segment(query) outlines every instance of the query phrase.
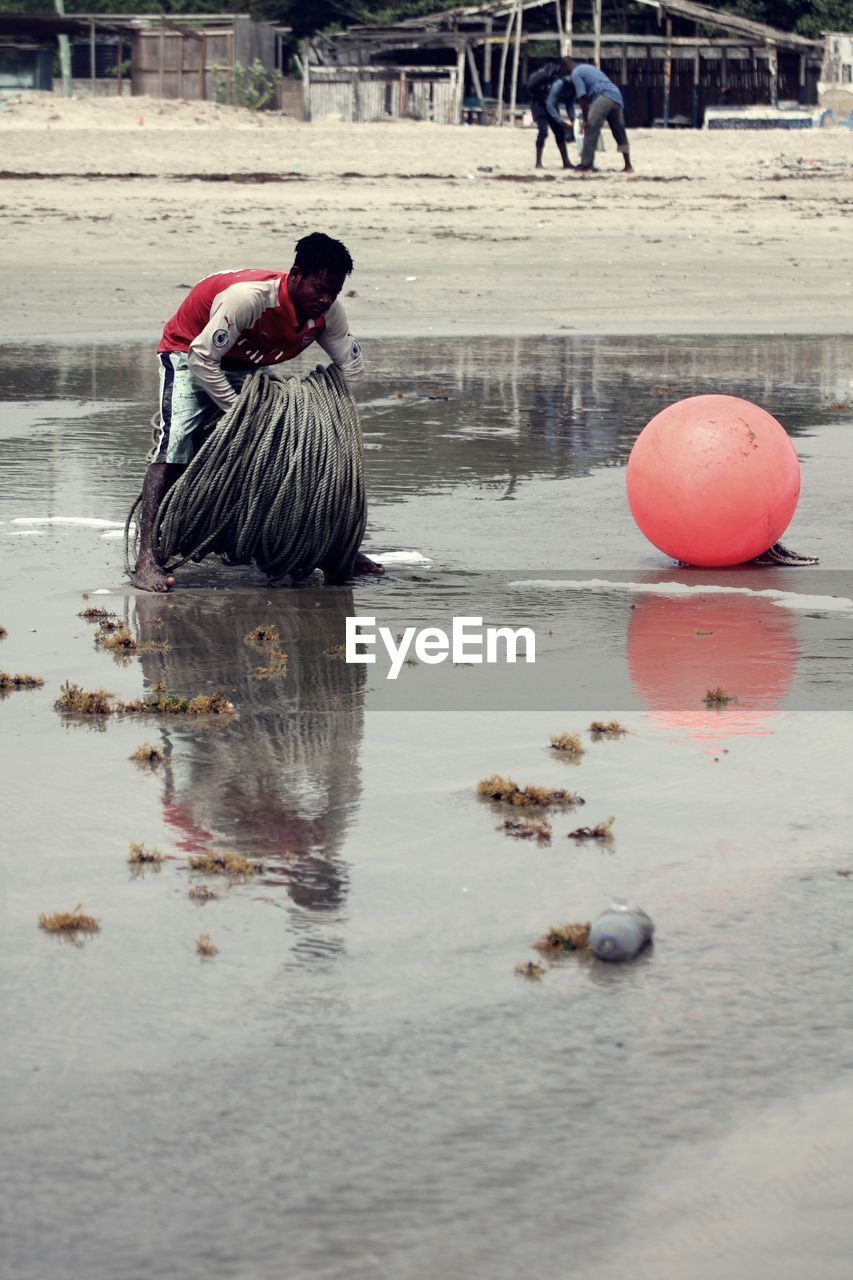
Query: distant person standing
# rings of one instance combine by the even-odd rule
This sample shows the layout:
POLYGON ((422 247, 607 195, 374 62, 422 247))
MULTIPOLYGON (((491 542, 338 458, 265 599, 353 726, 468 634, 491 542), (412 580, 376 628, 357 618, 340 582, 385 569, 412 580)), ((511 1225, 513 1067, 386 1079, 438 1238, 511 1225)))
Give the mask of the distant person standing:
POLYGON ((538 129, 535 150, 536 155, 535 168, 543 168, 542 155, 550 127, 561 157, 564 170, 574 168, 569 159, 566 138, 573 139, 574 93, 568 69, 560 63, 549 62, 535 71, 527 80, 526 87, 530 101, 531 112, 538 129), (569 119, 565 124, 560 113, 560 105, 565 106, 569 119))
POLYGON ((581 109, 584 121, 584 132, 581 159, 578 172, 588 172, 593 170, 597 144, 604 122, 608 123, 619 151, 624 156, 624 172, 634 173, 630 160, 630 148, 624 120, 624 102, 620 91, 605 74, 592 64, 581 63, 570 57, 563 60, 563 66, 568 69, 576 100, 581 109))

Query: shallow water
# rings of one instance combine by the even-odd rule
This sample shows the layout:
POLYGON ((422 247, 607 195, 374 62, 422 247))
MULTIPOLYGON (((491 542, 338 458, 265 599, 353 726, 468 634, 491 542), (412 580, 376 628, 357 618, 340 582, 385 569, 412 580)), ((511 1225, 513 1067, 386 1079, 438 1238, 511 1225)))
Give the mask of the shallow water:
POLYGON ((163 600, 124 591, 113 525, 20 522, 55 516, 121 522, 139 483, 156 372, 147 350, 124 346, 2 351, 1 669, 43 675, 44 690, 11 692, 1 704, 4 896, 0 967, 4 1027, 0 1250, 9 1277, 282 1277, 512 1280, 535 1269, 582 1268, 591 1276, 703 1276, 709 1251, 723 1276, 847 1277, 852 1233, 839 1183, 850 1193, 848 1117, 853 1076, 849 758, 853 575, 847 486, 853 443, 849 371, 853 341, 785 339, 378 343, 363 401, 373 548, 425 556, 353 589, 272 589, 255 572, 206 564, 184 572, 184 589, 163 600), (624 462, 642 423, 678 396, 715 389, 762 402, 790 429, 803 464, 803 498, 786 542, 821 555, 820 570, 677 571, 638 535, 624 505, 624 462), (470 613, 537 632, 533 667, 404 666, 398 679, 336 658, 346 615, 372 615, 395 631, 470 613), (658 922, 655 949, 622 969, 568 956, 531 984, 512 972, 549 923, 591 917, 615 892, 637 900, 658 922), (62 719, 51 706, 63 679, 133 697, 161 680, 175 693, 224 691, 239 708, 227 723, 62 719), (495 772, 580 792, 586 805, 555 817, 550 845, 514 841, 496 829, 502 815, 474 797, 477 779, 495 772), (188 900, 188 856, 212 846, 263 858, 264 874, 201 907, 188 900), (80 595, 97 589, 138 635, 170 645, 119 664, 95 649, 80 595), (101 920, 101 934, 77 949, 37 931, 38 913, 82 904, 101 920), (274 621, 287 654, 287 676, 264 680, 245 633, 274 621), (129 840, 158 846, 168 858, 160 872, 131 880, 125 860, 129 840), (563 729, 584 732, 585 752, 577 766, 554 757, 548 739, 563 729), (613 844, 601 847, 567 840, 568 830, 615 816, 613 844), (158 773, 141 774, 127 758, 142 741, 160 743, 168 758, 158 773), (631 732, 593 743, 586 726, 615 714, 631 732), (722 684, 738 701, 708 710, 701 695, 722 684), (203 930, 221 950, 206 963, 193 950, 203 930))

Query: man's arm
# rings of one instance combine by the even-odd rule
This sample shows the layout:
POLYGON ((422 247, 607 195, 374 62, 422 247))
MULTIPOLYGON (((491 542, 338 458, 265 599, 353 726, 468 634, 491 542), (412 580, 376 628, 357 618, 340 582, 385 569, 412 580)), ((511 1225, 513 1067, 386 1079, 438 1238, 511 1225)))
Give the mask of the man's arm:
POLYGON ((561 79, 558 79, 553 82, 548 92, 545 104, 545 108, 549 117, 559 125, 563 124, 560 112, 560 102, 564 86, 561 79))
POLYGON ((193 378, 203 390, 224 412, 236 401, 237 395, 222 370, 221 362, 238 340, 242 332, 251 328, 270 304, 267 282, 240 282, 225 289, 213 299, 208 323, 201 332, 190 344, 188 352, 188 368, 193 378))
POLYGON ((361 346, 349 331, 348 323, 344 308, 340 301, 336 300, 325 316, 326 325, 323 332, 317 339, 318 344, 331 358, 333 362, 341 371, 352 392, 363 380, 365 370, 361 346))
POLYGON ((590 103, 589 88, 587 84, 583 73, 580 67, 575 67, 571 75, 571 81, 575 96, 575 104, 580 107, 582 114, 584 125, 587 123, 590 103))

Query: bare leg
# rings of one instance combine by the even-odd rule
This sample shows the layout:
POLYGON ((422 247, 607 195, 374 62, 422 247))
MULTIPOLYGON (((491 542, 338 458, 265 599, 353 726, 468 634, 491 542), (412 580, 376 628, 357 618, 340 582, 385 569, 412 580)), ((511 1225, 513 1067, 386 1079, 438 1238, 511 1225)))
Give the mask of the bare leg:
POLYGON ((139 545, 136 565, 130 580, 139 588, 150 591, 164 592, 174 585, 174 578, 165 574, 156 561, 154 551, 154 525, 159 505, 168 490, 184 469, 183 464, 151 463, 144 480, 139 521, 139 545))
POLYGON ((536 147, 536 157, 535 168, 540 169, 543 167, 542 160, 544 145, 537 142, 536 147))

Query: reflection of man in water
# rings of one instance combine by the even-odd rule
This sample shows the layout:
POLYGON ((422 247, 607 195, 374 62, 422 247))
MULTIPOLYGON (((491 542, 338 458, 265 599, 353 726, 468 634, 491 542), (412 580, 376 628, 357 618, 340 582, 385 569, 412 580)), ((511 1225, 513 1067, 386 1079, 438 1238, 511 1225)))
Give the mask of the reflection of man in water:
MULTIPOLYGON (((155 560, 154 525, 162 498, 198 450, 213 419, 231 408, 245 379, 256 369, 292 360, 316 341, 341 371, 351 389, 363 379, 364 364, 360 346, 349 332, 347 318, 339 296, 354 264, 344 244, 318 231, 297 242, 294 264, 289 272, 259 269, 225 271, 207 277, 193 287, 165 327, 157 350, 160 366, 160 435, 144 481, 139 528, 139 550, 132 581, 142 589, 163 592, 173 584, 155 560)), ((355 573, 382 573, 382 568, 358 552, 351 570, 355 573)))
POLYGON ((310 911, 333 912, 341 906, 347 889, 347 868, 340 856, 361 796, 359 758, 363 728, 364 666, 339 661, 334 647, 344 639, 344 619, 354 610, 352 591, 333 587, 326 591, 279 592, 270 606, 255 595, 220 593, 215 600, 184 595, 174 598, 139 596, 135 603, 141 638, 167 641, 170 650, 138 654, 148 684, 162 680, 171 693, 220 688, 235 704, 238 712, 228 722, 199 727, 170 718, 161 728, 167 756, 162 793, 163 814, 185 853, 223 847, 264 862, 271 879, 285 883, 292 903, 310 911), (286 659, 286 674, 266 679, 255 673, 268 660, 244 641, 254 626, 276 624, 286 659))

